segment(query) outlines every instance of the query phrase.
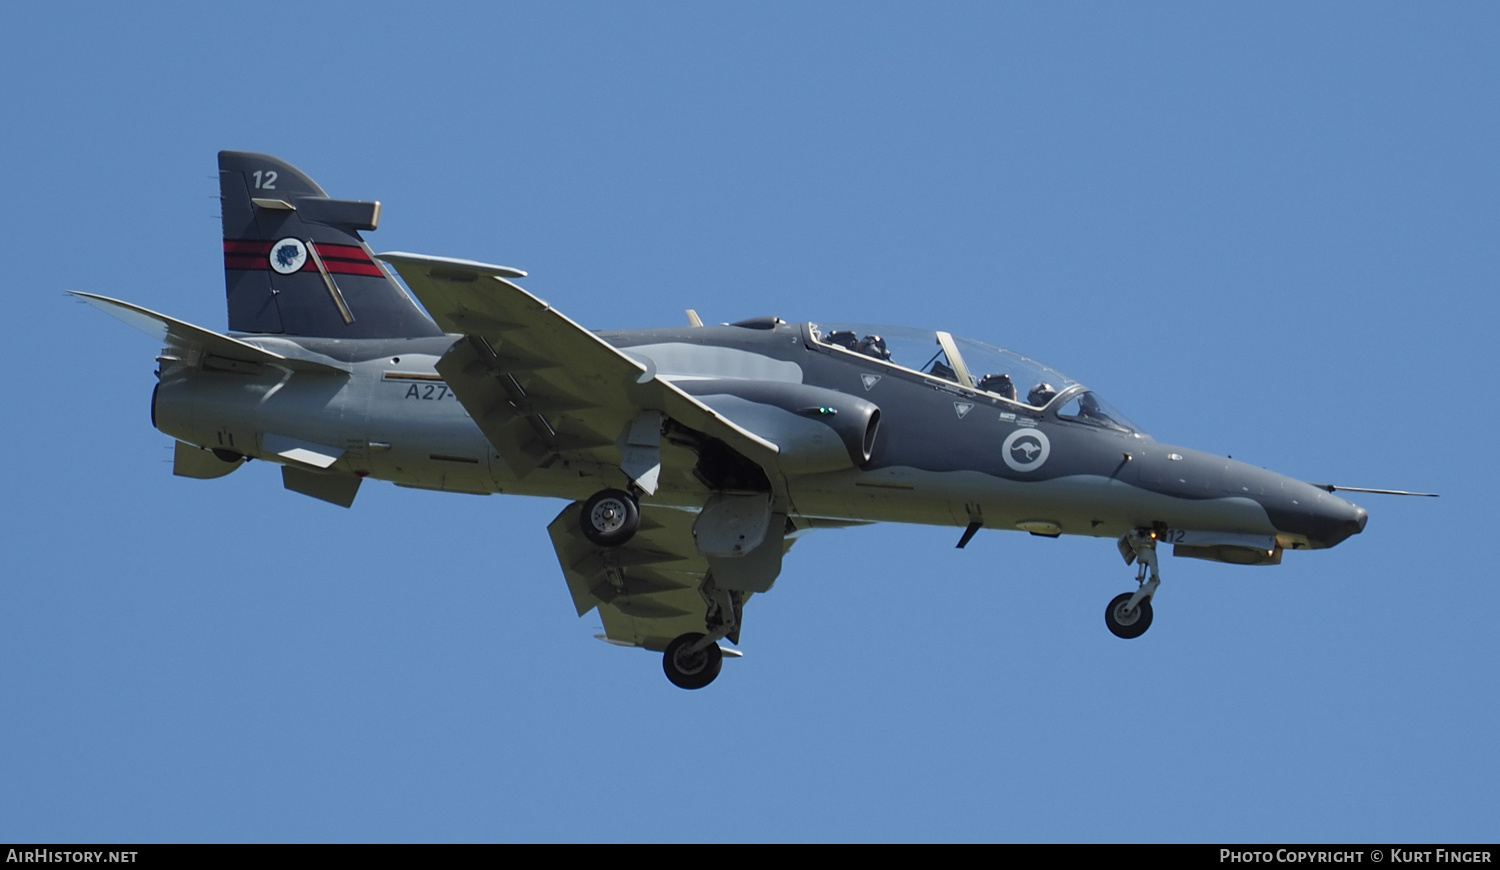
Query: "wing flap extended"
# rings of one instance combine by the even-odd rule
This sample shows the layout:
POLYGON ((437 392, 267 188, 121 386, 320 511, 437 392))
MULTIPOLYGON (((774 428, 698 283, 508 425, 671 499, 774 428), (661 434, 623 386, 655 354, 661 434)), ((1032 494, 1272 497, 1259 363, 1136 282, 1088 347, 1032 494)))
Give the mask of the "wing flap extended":
MULTIPOLYGON (((641 505, 641 525, 635 536, 621 547, 599 548, 584 538, 580 526, 581 502, 568 505, 547 527, 578 616, 596 609, 604 629, 604 639, 613 643, 661 651, 673 639, 684 633, 704 631, 707 604, 698 590, 711 569, 709 558, 698 552, 693 529, 698 513, 646 504, 641 505)), ((778 536, 778 557, 789 551, 795 541, 795 535, 778 536)), ((739 601, 746 602, 754 595, 745 591, 739 601)))
POLYGON ((570 504, 547 526, 576 611, 580 617, 597 608, 607 639, 615 643, 661 650, 679 634, 703 630, 706 606, 697 589, 708 569, 706 558, 696 553, 692 535, 693 513, 642 505, 642 529, 625 545, 615 548, 597 548, 583 536, 579 525, 581 503, 570 504))

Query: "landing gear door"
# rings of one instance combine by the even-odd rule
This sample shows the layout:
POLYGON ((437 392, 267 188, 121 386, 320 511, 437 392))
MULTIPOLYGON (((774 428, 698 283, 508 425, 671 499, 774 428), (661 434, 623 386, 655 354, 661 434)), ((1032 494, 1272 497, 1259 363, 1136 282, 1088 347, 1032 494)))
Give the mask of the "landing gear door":
POLYGON ((747 592, 764 592, 769 590, 780 572, 785 546, 784 539, 786 514, 774 512, 770 498, 759 495, 734 495, 718 493, 711 497, 694 523, 693 532, 697 551, 707 558, 715 582, 722 588, 747 592))

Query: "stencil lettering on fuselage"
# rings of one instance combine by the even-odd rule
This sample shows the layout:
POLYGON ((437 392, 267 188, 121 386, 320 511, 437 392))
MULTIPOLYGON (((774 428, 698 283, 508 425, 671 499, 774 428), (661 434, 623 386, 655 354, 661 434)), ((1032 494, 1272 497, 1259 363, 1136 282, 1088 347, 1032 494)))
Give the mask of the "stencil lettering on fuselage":
POLYGON ((1028 472, 1036 470, 1044 464, 1050 453, 1050 442, 1046 434, 1039 428, 1018 428, 1007 436, 1002 446, 1002 456, 1009 467, 1018 472, 1028 472))

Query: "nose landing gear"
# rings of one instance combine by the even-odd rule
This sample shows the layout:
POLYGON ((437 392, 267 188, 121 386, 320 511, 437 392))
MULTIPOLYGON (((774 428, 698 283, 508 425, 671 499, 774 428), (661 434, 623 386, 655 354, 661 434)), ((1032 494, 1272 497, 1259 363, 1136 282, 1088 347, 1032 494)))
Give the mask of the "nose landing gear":
POLYGON ((1135 530, 1120 539, 1119 549, 1127 564, 1139 562, 1137 578, 1139 589, 1132 593, 1122 593, 1111 600, 1105 611, 1106 626, 1115 636, 1125 639, 1140 637, 1150 626, 1153 618, 1151 601, 1160 583, 1156 554, 1156 532, 1149 530, 1135 530))
POLYGON ((1131 609, 1130 601, 1136 594, 1127 592, 1119 595, 1110 601, 1105 614, 1107 627, 1115 636, 1125 639, 1137 638, 1148 629, 1152 621, 1153 615, 1149 599, 1143 599, 1131 609))

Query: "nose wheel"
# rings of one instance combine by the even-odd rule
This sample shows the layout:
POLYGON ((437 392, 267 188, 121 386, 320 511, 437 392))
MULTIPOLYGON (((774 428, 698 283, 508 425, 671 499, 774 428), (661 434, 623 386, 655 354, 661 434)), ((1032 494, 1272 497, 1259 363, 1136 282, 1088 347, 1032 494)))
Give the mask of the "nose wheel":
POLYGON ((1150 627, 1153 617, 1151 601, 1160 583, 1156 554, 1156 533, 1149 530, 1135 530, 1119 540, 1119 549, 1127 564, 1138 562, 1137 580, 1139 587, 1137 591, 1120 594, 1111 600, 1105 611, 1106 624, 1111 633, 1123 639, 1131 639, 1141 636, 1150 627))
POLYGON ((1106 624, 1111 633, 1120 638, 1129 639, 1138 637, 1150 627, 1153 617, 1152 607, 1149 599, 1143 599, 1131 609, 1130 603, 1135 593, 1126 592, 1117 596, 1109 603, 1105 613, 1106 624))

